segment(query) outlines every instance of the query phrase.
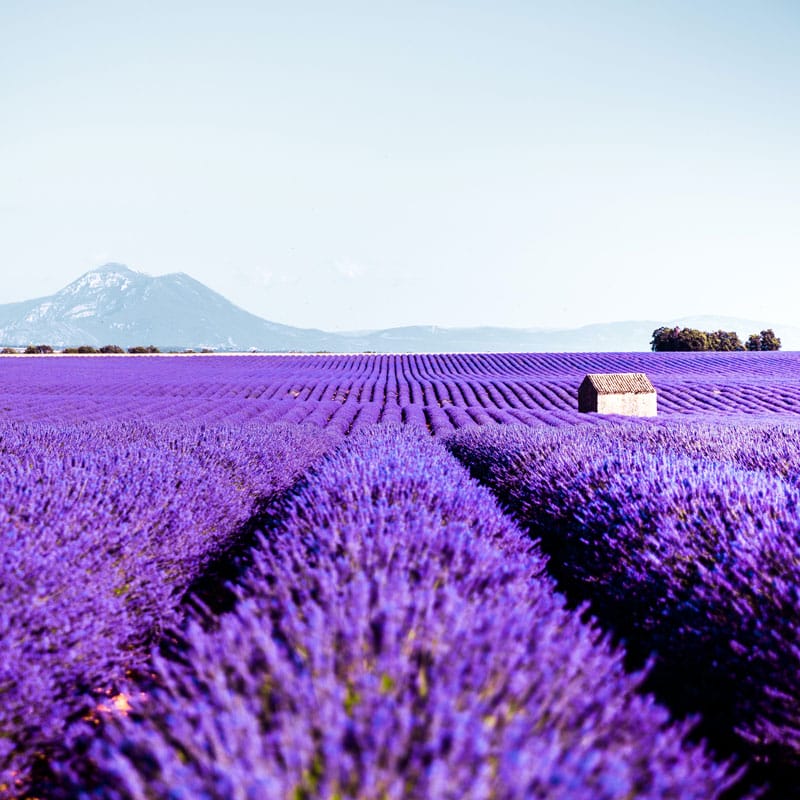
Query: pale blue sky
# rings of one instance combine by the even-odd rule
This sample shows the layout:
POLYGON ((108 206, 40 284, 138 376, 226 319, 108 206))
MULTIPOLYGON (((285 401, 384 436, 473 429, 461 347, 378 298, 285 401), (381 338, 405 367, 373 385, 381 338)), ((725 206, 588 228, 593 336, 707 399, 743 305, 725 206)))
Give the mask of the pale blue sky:
POLYGON ((149 274, 185 271, 248 310, 280 323, 343 330, 408 324, 566 326, 625 319, 670 319, 699 312, 800 324, 800 3, 769 0, 713 2, 503 2, 269 2, 1 0, 0 10, 0 303, 49 294, 100 262, 117 261, 149 274))

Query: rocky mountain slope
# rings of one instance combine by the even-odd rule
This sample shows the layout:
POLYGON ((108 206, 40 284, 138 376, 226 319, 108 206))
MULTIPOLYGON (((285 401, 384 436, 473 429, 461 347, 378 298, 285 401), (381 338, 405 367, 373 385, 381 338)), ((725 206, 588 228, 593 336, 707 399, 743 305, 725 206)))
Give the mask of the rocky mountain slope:
POLYGON ((34 300, 0 306, 0 343, 19 346, 34 343, 46 343, 56 347, 85 344, 96 346, 116 344, 124 347, 153 344, 161 348, 211 348, 221 350, 246 350, 253 347, 272 350, 317 349, 326 347, 329 335, 323 332, 290 327, 266 321, 237 307, 220 295, 184 273, 176 273, 155 277, 136 272, 123 265, 111 263, 88 272, 52 296, 34 300))

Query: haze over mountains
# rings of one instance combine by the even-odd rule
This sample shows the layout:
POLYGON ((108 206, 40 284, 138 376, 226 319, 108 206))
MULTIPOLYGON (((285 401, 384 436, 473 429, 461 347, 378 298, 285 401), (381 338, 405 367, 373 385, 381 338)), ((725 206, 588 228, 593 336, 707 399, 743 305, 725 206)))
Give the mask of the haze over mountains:
POLYGON ((115 344, 125 347, 153 344, 163 350, 174 350, 210 348, 216 351, 391 352, 560 352, 647 351, 653 330, 663 324, 698 327, 704 330, 735 330, 744 342, 749 334, 771 326, 781 338, 785 349, 800 349, 800 328, 769 322, 713 317, 697 317, 664 321, 644 320, 590 325, 570 330, 518 329, 496 327, 446 328, 431 326, 413 326, 354 333, 333 333, 272 323, 241 309, 183 272, 154 277, 111 263, 88 272, 52 296, 0 306, 0 346, 22 347, 31 344, 48 344, 54 347, 115 344))

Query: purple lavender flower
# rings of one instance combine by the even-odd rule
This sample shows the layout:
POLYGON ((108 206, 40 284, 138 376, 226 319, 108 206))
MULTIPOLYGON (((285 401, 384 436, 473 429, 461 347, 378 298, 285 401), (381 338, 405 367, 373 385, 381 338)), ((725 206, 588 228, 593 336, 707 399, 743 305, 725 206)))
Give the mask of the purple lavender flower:
POLYGON ((64 776, 73 778, 73 796, 248 798, 276 797, 509 798, 718 798, 735 778, 727 766, 714 764, 701 746, 687 743, 688 724, 671 724, 666 711, 638 692, 643 676, 624 672, 621 655, 555 592, 538 549, 503 514, 494 499, 420 429, 379 426, 356 433, 308 477, 302 490, 286 504, 281 525, 264 533, 251 570, 238 590, 239 604, 210 630, 198 619, 187 630, 184 655, 178 662, 156 657, 157 684, 131 715, 112 717, 91 746, 89 761, 62 767, 64 776), (86 788, 87 774, 100 789, 86 788))

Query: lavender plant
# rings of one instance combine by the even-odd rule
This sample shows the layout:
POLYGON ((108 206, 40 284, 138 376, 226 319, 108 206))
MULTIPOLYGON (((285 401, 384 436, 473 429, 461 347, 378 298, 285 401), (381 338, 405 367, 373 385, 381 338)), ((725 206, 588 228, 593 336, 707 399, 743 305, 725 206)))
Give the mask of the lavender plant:
MULTIPOLYGON (((793 700, 795 575, 786 565, 795 562, 790 499, 798 483, 798 353, 473 354, 467 355, 218 357, 159 359, 113 358, 3 359, 0 386, 0 555, 5 559, 0 591, 0 759, 5 785, 25 780, 33 758, 62 737, 65 721, 83 713, 79 693, 107 690, 143 659, 150 643, 181 616, 177 599, 227 553, 237 530, 334 440, 380 421, 402 423, 441 438, 458 429, 490 430, 523 423, 536 446, 502 445, 470 460, 476 474, 519 469, 542 500, 524 512, 531 531, 539 524, 555 570, 576 595, 612 605, 624 594, 592 577, 591 570, 605 564, 627 592, 646 592, 635 607, 654 610, 631 615, 628 649, 640 660, 656 645, 660 655, 650 685, 668 673, 665 654, 696 641, 695 660, 731 664, 722 680, 707 679, 710 667, 689 668, 685 692, 675 681, 674 708, 714 707, 704 724, 717 738, 772 764, 792 764, 798 748, 793 700), (585 372, 646 371, 659 389, 659 419, 620 428, 615 419, 577 412, 575 390, 585 372), (731 605, 724 613, 701 611, 714 621, 714 632, 676 636, 666 622, 659 629, 647 614, 684 629, 679 612, 662 614, 655 589, 673 584, 654 568, 633 565, 636 557, 673 536, 677 555, 706 564, 696 548, 710 547, 722 564, 684 581, 691 589, 685 610, 731 605), (616 511, 635 508, 627 499, 651 472, 660 476, 641 507, 619 520, 616 511), (695 526, 679 519, 696 504, 717 503, 695 526), (600 544, 580 542, 594 520, 598 526, 600 544), (636 485, 621 484, 616 471, 630 468, 636 485), (730 486, 742 485, 744 492, 729 510, 730 486), (286 432, 273 436, 272 423, 286 422, 286 432), (680 537, 690 535, 698 544, 686 550, 680 537), (708 527, 727 533, 709 539, 708 527)), ((506 503, 514 499, 497 482, 494 488, 506 503)), ((691 623, 702 632, 702 616, 691 623)))
POLYGON ((796 384, 799 354, 790 352, 734 353, 445 354, 330 356, 217 356, 140 359, 99 356, 94 359, 67 356, 44 363, 36 358, 3 359, 0 398, 0 420, 65 422, 117 420, 222 424, 305 420, 345 432, 362 426, 358 415, 367 406, 378 406, 380 420, 399 421, 408 418, 441 436, 465 424, 567 425, 598 422, 600 418, 577 413, 576 390, 586 372, 646 372, 657 386, 660 417, 720 419, 733 416, 798 418, 800 390, 796 384))
MULTIPOLYGON (((716 745, 748 757, 756 775, 767 775, 779 793, 797 782, 800 757, 796 703, 800 669, 797 609, 800 598, 800 530, 797 486, 770 472, 741 469, 735 460, 753 458, 723 434, 715 448, 713 428, 699 427, 693 440, 685 429, 676 437, 647 425, 593 430, 537 430, 509 427, 459 432, 449 442, 449 448, 494 490, 522 524, 543 544, 560 584, 574 600, 588 600, 601 621, 623 640, 634 665, 655 652, 654 667, 648 685, 678 713, 703 712, 702 730, 716 745), (680 444, 690 451, 716 452, 722 460, 693 459, 675 452, 680 444), (654 452, 653 442, 671 440, 672 452, 654 452)), ((767 429, 750 432, 754 439, 770 440, 767 429)), ((767 464, 780 474, 782 460, 766 459, 767 464)))
POLYGON ((730 767, 712 762, 702 746, 687 743, 687 723, 671 724, 667 712, 639 691, 643 675, 624 672, 621 654, 575 612, 569 612, 547 576, 539 550, 505 517, 492 497, 420 429, 384 425, 359 431, 321 465, 285 508, 282 525, 265 533, 248 576, 238 590, 239 604, 210 630, 198 619, 189 627, 182 659, 155 658, 156 682, 127 714, 111 715, 84 759, 61 766, 70 796, 117 798, 310 798, 314 797, 459 798, 717 798, 735 781, 730 767))
POLYGON ((0 425, 0 561, 3 565, 0 601, 0 792, 13 795, 26 785, 32 765, 59 743, 70 720, 84 712, 86 693, 102 697, 132 669, 143 665, 151 643, 181 618, 180 597, 212 560, 229 547, 242 523, 291 483, 337 439, 313 427, 280 426, 239 430, 119 425, 68 427, 0 425))

